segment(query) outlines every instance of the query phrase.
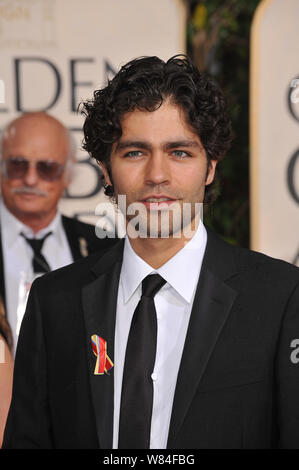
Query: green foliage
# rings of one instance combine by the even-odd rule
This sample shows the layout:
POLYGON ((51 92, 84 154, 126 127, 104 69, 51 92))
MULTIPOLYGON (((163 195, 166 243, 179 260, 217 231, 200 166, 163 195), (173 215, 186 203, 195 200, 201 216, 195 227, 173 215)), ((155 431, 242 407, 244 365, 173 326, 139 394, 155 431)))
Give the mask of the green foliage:
POLYGON ((224 91, 227 100, 235 138, 228 154, 222 162, 218 164, 218 173, 220 180, 219 195, 215 203, 205 208, 204 221, 231 243, 247 247, 249 246, 249 50, 250 28, 254 12, 260 0, 200 0, 185 0, 188 6, 189 14, 187 28, 187 52, 202 71, 209 73, 217 81, 224 91))

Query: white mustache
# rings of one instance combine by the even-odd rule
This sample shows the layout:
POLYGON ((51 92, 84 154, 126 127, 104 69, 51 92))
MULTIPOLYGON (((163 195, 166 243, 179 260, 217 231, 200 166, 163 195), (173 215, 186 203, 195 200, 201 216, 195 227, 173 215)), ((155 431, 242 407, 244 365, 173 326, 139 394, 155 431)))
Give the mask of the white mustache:
POLYGON ((28 186, 22 186, 24 187, 13 188, 12 191, 13 193, 18 194, 25 194, 23 193, 29 194, 33 194, 39 196, 47 196, 48 194, 47 192, 36 188, 26 187, 28 186))

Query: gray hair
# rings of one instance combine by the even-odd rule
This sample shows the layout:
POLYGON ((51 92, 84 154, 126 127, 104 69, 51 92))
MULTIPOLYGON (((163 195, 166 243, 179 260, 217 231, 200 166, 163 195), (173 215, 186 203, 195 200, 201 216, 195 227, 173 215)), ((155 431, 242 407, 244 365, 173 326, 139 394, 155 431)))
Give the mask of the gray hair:
POLYGON ((66 129, 67 133, 68 145, 68 152, 66 160, 65 171, 65 177, 69 177, 71 182, 72 181, 74 176, 75 164, 77 160, 77 146, 76 141, 72 133, 69 129, 66 129))

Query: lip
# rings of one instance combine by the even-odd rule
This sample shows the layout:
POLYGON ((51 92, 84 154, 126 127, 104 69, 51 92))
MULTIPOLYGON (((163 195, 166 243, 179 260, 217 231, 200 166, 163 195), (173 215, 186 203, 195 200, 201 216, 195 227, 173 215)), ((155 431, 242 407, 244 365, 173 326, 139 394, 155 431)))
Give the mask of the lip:
POLYGON ((22 192, 19 192, 15 194, 21 197, 26 200, 29 199, 29 200, 41 197, 42 196, 35 193, 22 192))
POLYGON ((178 200, 166 195, 163 194, 159 195, 155 194, 153 195, 149 195, 140 201, 149 209, 155 209, 159 208, 159 206, 164 207, 169 206, 178 200), (158 201, 158 199, 162 199, 160 198, 166 198, 169 200, 162 201, 158 201), (157 201, 158 202, 151 201, 147 201, 147 199, 157 199, 157 201))

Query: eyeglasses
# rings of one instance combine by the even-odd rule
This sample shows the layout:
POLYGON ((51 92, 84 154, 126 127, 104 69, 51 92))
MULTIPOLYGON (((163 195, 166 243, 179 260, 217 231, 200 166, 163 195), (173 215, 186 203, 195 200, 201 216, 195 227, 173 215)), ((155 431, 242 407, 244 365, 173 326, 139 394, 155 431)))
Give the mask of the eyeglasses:
POLYGON ((4 176, 10 179, 20 179, 24 178, 28 171, 30 166, 34 166, 36 170, 39 177, 40 178, 46 181, 54 181, 60 178, 63 172, 65 165, 59 163, 55 161, 49 160, 30 161, 22 157, 9 157, 11 158, 1 160, 2 169, 4 176))

